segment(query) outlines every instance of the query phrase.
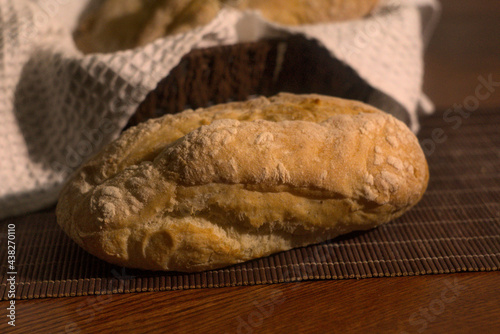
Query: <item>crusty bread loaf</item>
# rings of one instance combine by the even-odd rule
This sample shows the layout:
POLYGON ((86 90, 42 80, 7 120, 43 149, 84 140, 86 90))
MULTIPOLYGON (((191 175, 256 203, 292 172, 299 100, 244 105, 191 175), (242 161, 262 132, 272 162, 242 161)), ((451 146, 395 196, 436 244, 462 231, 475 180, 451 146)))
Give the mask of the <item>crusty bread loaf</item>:
POLYGON ((86 250, 104 260, 123 266, 153 270, 196 271, 222 267, 293 248, 323 241, 351 231, 370 229, 399 216, 419 201, 426 188, 429 176, 425 157, 414 134, 401 122, 388 114, 362 103, 317 95, 296 95, 283 93, 273 97, 220 105, 194 111, 190 110, 148 121, 128 130, 78 170, 62 191, 57 209, 58 222, 67 234, 86 250))
POLYGON ((212 21, 223 6, 232 7, 241 10, 251 9, 261 11, 263 16, 272 21, 288 25, 308 24, 332 21, 339 21, 358 18, 370 13, 379 0, 156 0, 152 1, 138 0, 104 0, 91 7, 82 16, 74 34, 76 46, 85 53, 100 52, 112 52, 142 46, 164 36, 188 31, 198 26, 204 25, 212 21))
POLYGON ((74 39, 78 48, 85 53, 100 52, 113 52, 132 48, 147 44, 157 39, 167 35, 185 32, 195 27, 209 23, 217 14, 220 9, 220 0, 156 0, 152 1, 138 0, 104 0, 83 14, 74 33, 74 39))
POLYGON ((271 21, 287 25, 294 25, 309 24, 356 19, 366 16, 372 11, 380 0, 237 0, 237 8, 242 10, 251 9, 259 10, 265 18, 271 21))

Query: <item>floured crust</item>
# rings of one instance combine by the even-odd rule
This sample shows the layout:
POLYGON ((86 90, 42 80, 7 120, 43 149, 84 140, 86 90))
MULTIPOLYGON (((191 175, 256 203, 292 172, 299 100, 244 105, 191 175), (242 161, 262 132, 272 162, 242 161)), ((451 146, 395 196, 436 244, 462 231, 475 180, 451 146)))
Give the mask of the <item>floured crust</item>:
POLYGON ((242 10, 259 10, 268 20, 287 25, 295 25, 347 20, 362 17, 370 13, 379 0, 205 0, 104 0, 82 15, 74 35, 75 42, 78 48, 85 53, 100 52, 113 52, 132 48, 144 45, 164 36, 186 32, 196 27, 208 24, 224 6, 231 7, 242 10))
POLYGON ((414 134, 401 122, 389 115, 362 103, 317 95, 295 95, 283 93, 271 98, 260 98, 246 102, 231 103, 154 119, 130 129, 78 170, 62 191, 57 209, 58 222, 68 235, 87 251, 111 263, 129 267, 154 270, 195 271, 217 268, 301 246, 319 242, 356 230, 370 229, 399 216, 419 201, 426 188, 429 176, 425 157, 414 134))

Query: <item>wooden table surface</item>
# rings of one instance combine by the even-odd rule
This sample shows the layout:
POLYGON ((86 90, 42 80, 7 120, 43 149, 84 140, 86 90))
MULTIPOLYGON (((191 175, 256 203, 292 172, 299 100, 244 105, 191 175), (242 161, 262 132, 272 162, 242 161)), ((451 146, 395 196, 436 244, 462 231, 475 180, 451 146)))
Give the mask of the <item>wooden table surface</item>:
MULTIPOLYGON (((309 282, 242 287, 99 296, 95 297, 80 297, 19 301, 16 307, 18 316, 14 333, 51 333, 261 333, 424 333, 500 333, 499 303, 500 299, 500 272, 488 273, 466 273, 454 275, 419 276, 413 277, 309 282)), ((0 332, 6 327, 0 323, 0 332)))
MULTIPOLYGON (((341 280, 226 288, 115 295, 60 298, 18 301, 16 305, 16 327, 8 326, 4 315, 0 323, 0 333, 178 333, 363 333, 500 333, 500 272, 489 272, 355 280, 341 280)), ((496 82, 500 82, 500 0, 469 1, 461 0, 443 0, 443 16, 426 55, 425 91, 440 109, 446 109, 474 94, 480 75, 487 77, 491 74, 496 82)), ((500 93, 496 92, 481 104, 482 108, 500 107, 500 93)), ((0 308, 5 310, 9 302, 0 302, 0 308)))

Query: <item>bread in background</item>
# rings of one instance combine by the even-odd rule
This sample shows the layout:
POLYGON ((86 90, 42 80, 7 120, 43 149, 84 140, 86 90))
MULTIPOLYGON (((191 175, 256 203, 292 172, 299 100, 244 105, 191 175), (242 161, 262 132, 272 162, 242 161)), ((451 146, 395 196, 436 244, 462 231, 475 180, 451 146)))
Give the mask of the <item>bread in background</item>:
POLYGON ((105 0, 91 3, 87 11, 82 14, 77 28, 74 33, 75 43, 82 52, 87 53, 101 52, 106 53, 129 49, 145 45, 164 36, 185 32, 208 23, 213 20, 223 6, 229 6, 242 10, 259 10, 265 18, 271 21, 287 25, 296 25, 347 20, 363 17, 371 12, 379 0, 105 0))
POLYGON ((379 0, 239 0, 236 6, 242 10, 251 9, 260 10, 263 16, 269 20, 278 23, 286 25, 296 25, 320 23, 335 21, 341 21, 355 19, 363 17, 369 14, 374 8, 379 0))

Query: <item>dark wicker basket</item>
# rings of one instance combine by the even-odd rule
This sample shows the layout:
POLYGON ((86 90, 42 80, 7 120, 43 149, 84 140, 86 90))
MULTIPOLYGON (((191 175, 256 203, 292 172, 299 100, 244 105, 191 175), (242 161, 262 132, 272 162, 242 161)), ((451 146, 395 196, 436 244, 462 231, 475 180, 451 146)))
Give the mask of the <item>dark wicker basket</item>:
POLYGON ((155 90, 148 95, 129 122, 129 126, 135 125, 148 119, 157 117, 170 113, 176 113, 189 108, 206 107, 215 104, 233 101, 242 101, 256 95, 270 96, 280 92, 289 92, 298 94, 315 93, 353 99, 369 103, 377 93, 368 85, 349 67, 337 60, 333 60, 328 51, 317 43, 299 36, 295 36, 285 39, 277 39, 195 50, 186 55, 167 77, 160 82, 155 90))

